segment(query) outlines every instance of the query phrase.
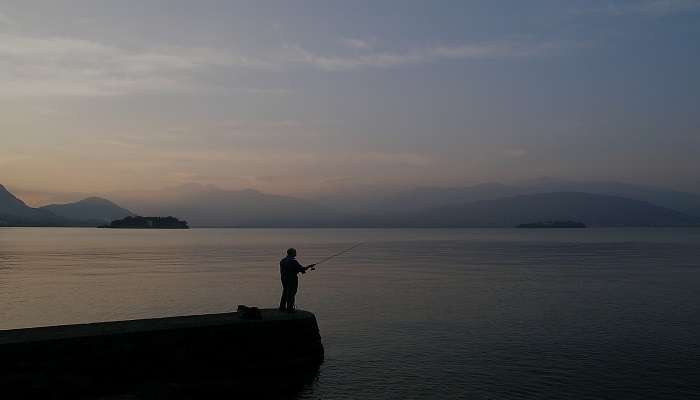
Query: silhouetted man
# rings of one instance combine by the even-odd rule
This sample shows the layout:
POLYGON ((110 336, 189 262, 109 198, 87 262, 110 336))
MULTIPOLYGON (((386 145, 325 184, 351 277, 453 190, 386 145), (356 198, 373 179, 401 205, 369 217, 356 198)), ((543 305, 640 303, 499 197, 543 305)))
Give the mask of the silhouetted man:
POLYGON ((296 249, 292 248, 287 250, 287 257, 286 257, 280 261, 280 271, 283 290, 279 308, 281 311, 294 312, 295 302, 295 297, 298 287, 298 273, 304 274, 308 270, 313 268, 315 264, 304 267, 296 260, 296 249))

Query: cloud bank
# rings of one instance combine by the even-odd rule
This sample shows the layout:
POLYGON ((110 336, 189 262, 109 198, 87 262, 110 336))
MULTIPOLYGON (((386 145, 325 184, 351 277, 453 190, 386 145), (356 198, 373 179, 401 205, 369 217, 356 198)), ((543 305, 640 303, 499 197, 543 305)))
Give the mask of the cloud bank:
MULTIPOLYGON (((368 42, 360 39, 344 39, 345 45, 356 50, 351 54, 331 55, 312 52, 299 45, 284 45, 276 49, 247 54, 237 50, 195 47, 129 49, 77 38, 26 36, 0 33, 0 73, 1 97, 52 96, 110 96, 149 92, 180 92, 201 89, 197 81, 197 74, 212 67, 273 71, 303 68, 313 68, 326 71, 346 71, 367 68, 395 68, 412 64, 433 63, 451 60, 477 60, 512 57, 531 56, 560 47, 559 43, 518 41, 504 41, 488 43, 445 45, 411 48, 401 51, 374 51, 368 42)), ((277 92, 266 89, 247 88, 245 92, 265 94, 277 92)))
POLYGON ((582 14, 617 16, 633 16, 662 17, 680 13, 700 11, 700 1, 696 0, 647 0, 638 2, 625 3, 613 2, 606 5, 579 10, 575 13, 582 14))

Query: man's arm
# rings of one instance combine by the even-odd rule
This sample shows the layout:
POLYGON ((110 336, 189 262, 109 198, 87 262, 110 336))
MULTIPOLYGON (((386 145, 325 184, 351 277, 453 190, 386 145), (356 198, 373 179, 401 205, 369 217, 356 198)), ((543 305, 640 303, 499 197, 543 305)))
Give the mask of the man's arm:
POLYGON ((306 271, 310 269, 313 270, 316 264, 310 264, 310 265, 305 267, 301 265, 298 261, 295 260, 296 264, 297 271, 303 274, 307 272, 306 271))
POLYGON ((306 268, 299 263, 298 260, 294 260, 295 267, 297 271, 298 272, 302 273, 302 274, 306 272, 306 268))

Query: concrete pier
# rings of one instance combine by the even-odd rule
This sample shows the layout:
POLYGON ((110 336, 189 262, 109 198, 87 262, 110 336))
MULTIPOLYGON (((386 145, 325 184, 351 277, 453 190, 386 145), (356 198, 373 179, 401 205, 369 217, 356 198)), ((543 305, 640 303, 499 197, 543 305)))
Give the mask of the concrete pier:
POLYGON ((261 319, 243 319, 241 312, 57 326, 0 331, 0 387, 32 391, 61 388, 81 391, 157 381, 177 382, 240 376, 270 375, 278 371, 296 371, 317 368, 323 359, 323 348, 315 316, 311 312, 299 311, 291 314, 267 309, 261 311, 261 319))

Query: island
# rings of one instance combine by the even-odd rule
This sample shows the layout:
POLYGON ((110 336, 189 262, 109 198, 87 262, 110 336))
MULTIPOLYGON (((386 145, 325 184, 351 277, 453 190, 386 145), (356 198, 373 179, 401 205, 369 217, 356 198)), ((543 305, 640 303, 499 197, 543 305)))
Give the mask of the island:
POLYGON ((189 229, 187 222, 171 216, 165 217, 152 217, 132 216, 128 216, 122 219, 112 221, 109 225, 103 225, 98 228, 130 229, 189 229))
POLYGON ((537 222, 521 224, 516 226, 516 228, 586 228, 586 225, 584 223, 573 221, 544 221, 542 222, 537 222))

